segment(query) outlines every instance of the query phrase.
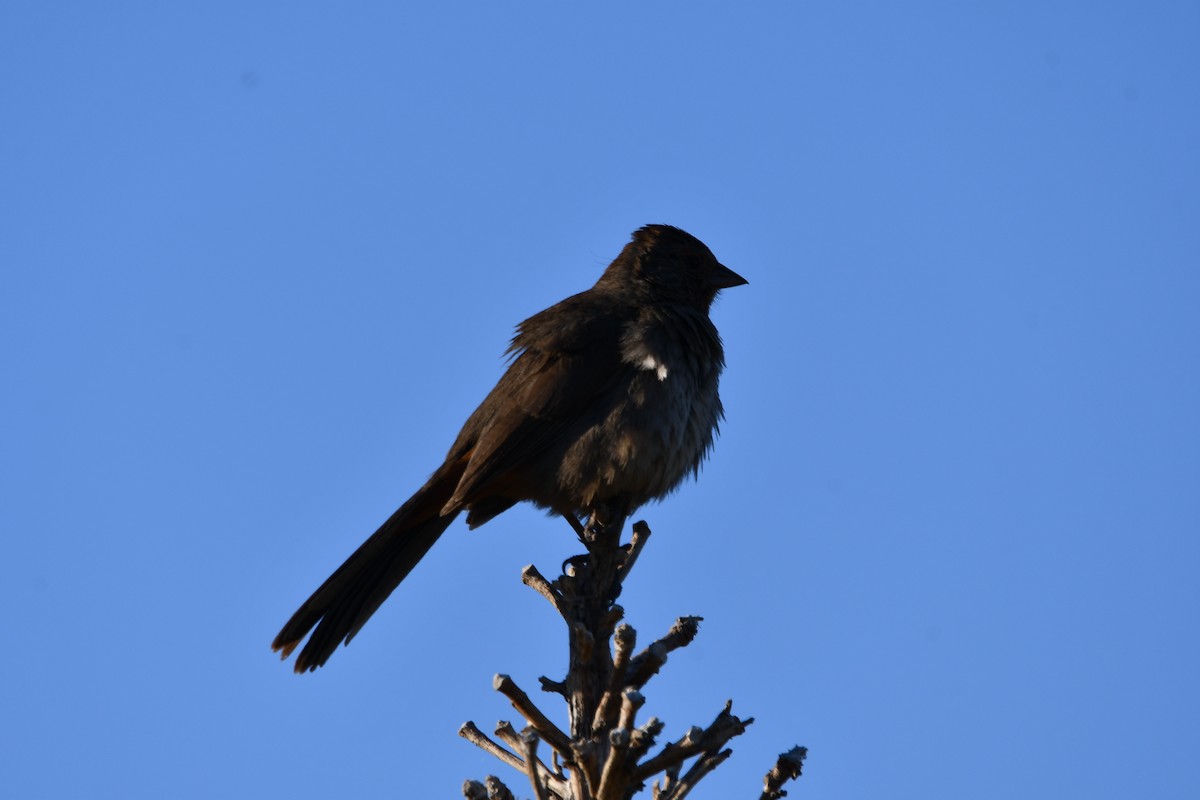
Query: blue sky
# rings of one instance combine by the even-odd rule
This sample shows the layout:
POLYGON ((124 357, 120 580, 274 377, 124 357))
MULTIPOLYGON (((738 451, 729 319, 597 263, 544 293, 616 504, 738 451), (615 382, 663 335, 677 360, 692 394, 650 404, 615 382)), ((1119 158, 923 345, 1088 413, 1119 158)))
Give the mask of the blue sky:
POLYGON ((592 283, 638 225, 664 221, 695 233, 751 284, 725 293, 713 311, 728 348, 723 434, 699 481, 642 513, 656 533, 622 600, 645 641, 686 613, 706 617, 699 638, 647 686, 648 706, 674 736, 713 717, 726 698, 758 720, 697 797, 752 796, 776 753, 800 742, 812 751, 797 797, 1196 797, 1200 592, 1200 9, 1194 3, 796 3, 208 4, 8 3, 0 13, 0 368, 0 522, 6 650, 0 670, 0 779, 10 797, 455 797, 464 777, 514 776, 454 735, 466 718, 486 729, 514 712, 489 684, 502 671, 530 690, 565 666, 561 623, 517 578, 527 562, 548 573, 578 549, 565 525, 520 508, 471 533, 458 523, 352 644, 316 674, 296 677, 268 651, 269 640, 302 599, 426 477, 501 370, 514 323, 592 283))

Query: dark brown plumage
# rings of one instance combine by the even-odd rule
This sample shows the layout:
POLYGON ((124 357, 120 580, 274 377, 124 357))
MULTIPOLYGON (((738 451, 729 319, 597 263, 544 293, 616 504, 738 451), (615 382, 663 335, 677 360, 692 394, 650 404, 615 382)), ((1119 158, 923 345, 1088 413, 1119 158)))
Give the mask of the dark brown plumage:
POLYGON ((713 441, 722 412, 717 383, 725 361, 720 338, 707 313, 718 291, 747 281, 719 263, 702 242, 678 228, 651 224, 640 229, 591 289, 571 297, 521 323, 508 351, 516 356, 500 381, 466 422, 443 463, 427 482, 325 581, 284 626, 272 645, 285 658, 313 630, 294 665, 298 673, 323 665, 340 643, 350 641, 462 510, 473 529, 522 500, 575 519, 601 508, 610 518, 621 520, 647 501, 664 496, 697 471, 713 441))

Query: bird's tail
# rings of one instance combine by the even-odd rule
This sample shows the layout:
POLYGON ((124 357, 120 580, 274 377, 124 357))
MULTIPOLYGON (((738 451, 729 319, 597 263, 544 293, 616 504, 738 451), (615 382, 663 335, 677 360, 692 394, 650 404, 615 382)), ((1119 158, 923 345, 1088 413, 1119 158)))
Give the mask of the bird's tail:
POLYGON ((453 494, 462 470, 461 465, 448 463, 436 472, 423 487, 398 510, 331 575, 293 615, 274 640, 272 647, 285 659, 312 629, 311 636, 298 655, 294 667, 297 673, 314 670, 324 664, 342 642, 348 643, 432 546, 458 514, 458 510, 442 515, 443 507, 453 494))

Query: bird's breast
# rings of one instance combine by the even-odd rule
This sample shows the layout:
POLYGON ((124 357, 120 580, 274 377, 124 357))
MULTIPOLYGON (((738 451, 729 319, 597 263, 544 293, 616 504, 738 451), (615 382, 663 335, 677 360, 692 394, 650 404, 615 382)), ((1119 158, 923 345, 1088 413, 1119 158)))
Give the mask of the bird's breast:
POLYGON ((581 511, 598 501, 623 507, 629 510, 667 494, 698 468, 713 440, 721 414, 718 385, 721 360, 719 339, 709 341, 691 342, 649 337, 627 344, 623 358, 627 376, 614 387, 602 417, 585 429, 566 453, 559 471, 560 485, 579 499, 581 511))

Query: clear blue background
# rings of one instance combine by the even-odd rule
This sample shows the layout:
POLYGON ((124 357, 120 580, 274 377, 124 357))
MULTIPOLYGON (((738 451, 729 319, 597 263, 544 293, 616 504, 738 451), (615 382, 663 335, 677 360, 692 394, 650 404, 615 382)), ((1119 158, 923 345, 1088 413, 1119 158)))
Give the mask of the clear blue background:
POLYGON ((712 718, 727 697, 757 721, 698 797, 754 796, 776 753, 800 742, 812 750, 798 798, 1200 797, 1200 320, 1200 8, 1194 2, 784 3, 164 4, 8 2, 0 13, 0 415, 0 603, 0 792, 10 798, 455 797, 462 779, 498 772, 524 793, 525 781, 454 735, 466 718, 486 728, 514 712, 489 686, 500 670, 535 692, 537 675, 561 676, 566 648, 559 620, 517 577, 530 561, 548 573, 579 549, 562 523, 519 508, 472 534, 457 524, 352 645, 317 674, 295 677, 267 646, 293 608, 438 465, 460 424, 502 371, 501 355, 515 322, 592 283, 638 225, 663 221, 692 231, 752 283, 724 294, 713 312, 728 349, 723 436, 699 483, 644 511, 656 534, 622 600, 646 642, 684 613, 706 617, 700 638, 648 686, 649 705, 673 737, 712 718))

